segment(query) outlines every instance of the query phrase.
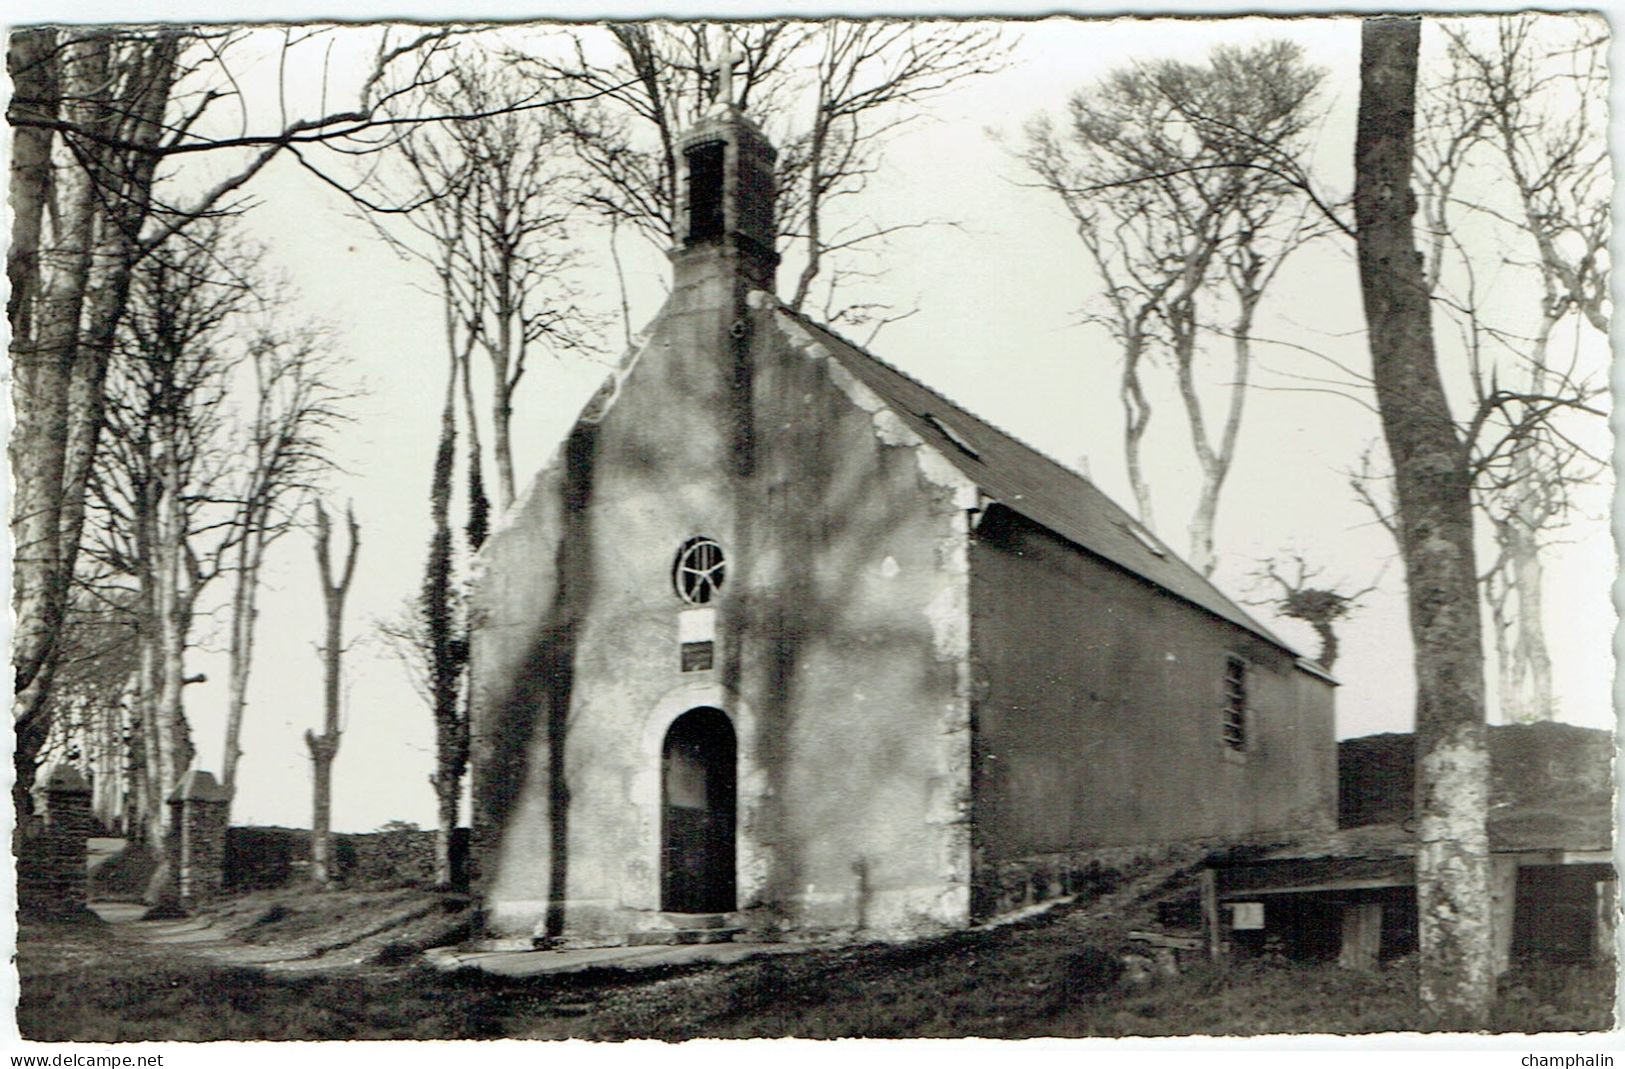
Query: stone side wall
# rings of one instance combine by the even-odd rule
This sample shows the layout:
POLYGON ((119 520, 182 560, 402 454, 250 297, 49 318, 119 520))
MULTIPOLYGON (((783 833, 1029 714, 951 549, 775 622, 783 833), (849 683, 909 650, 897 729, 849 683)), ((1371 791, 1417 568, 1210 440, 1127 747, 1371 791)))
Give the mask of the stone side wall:
MULTIPOLYGON (((334 833, 333 879, 342 886, 383 888, 427 886, 434 882, 436 831, 428 829, 401 829, 364 833, 334 833)), ((311 830, 303 828, 233 826, 226 832, 225 887, 232 892, 286 887, 308 878, 311 830)), ((453 834, 451 850, 454 888, 468 887, 469 829, 459 827, 453 834)))
POLYGON ((38 791, 40 811, 29 827, 20 827, 17 839, 18 910, 27 917, 63 919, 85 913, 88 883, 86 843, 93 827, 90 806, 91 789, 74 769, 64 766, 50 771, 38 791))
POLYGON ((1332 828, 1335 820, 1336 765, 1331 686, 1299 669, 1290 654, 1058 538, 1008 509, 995 506, 984 515, 972 547, 972 655, 976 680, 974 800, 976 915, 995 914, 1075 882, 1076 859, 1105 848, 1203 841, 1245 841, 1258 834, 1332 828), (1221 731, 1226 663, 1234 655, 1247 663, 1246 740, 1242 750, 1226 746, 1221 731))
POLYGON ((1126 881, 1153 869, 1195 868, 1214 852, 1246 845, 1250 839, 1262 844, 1273 843, 1277 836, 1267 833, 1258 836, 1170 842, 1160 842, 1059 851, 1006 858, 983 858, 977 870, 973 893, 976 919, 984 920, 1010 913, 1057 898, 1076 895, 1088 900, 1112 892, 1126 881))
POLYGON ((909 936, 966 924, 970 919, 970 732, 968 510, 977 503, 976 489, 842 361, 832 343, 753 294, 766 313, 755 319, 757 468, 743 501, 749 611, 739 623, 741 690, 750 696, 760 723, 758 765, 765 774, 756 814, 763 842, 763 898, 777 932, 909 936))

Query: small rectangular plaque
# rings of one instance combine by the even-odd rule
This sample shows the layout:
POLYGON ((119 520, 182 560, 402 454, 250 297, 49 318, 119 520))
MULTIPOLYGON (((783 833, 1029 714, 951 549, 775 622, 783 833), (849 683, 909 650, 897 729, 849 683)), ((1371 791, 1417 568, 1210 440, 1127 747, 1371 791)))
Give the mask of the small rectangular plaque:
POLYGON ((681 670, 684 672, 710 670, 713 666, 713 644, 710 640, 700 642, 685 642, 681 644, 681 670))
POLYGON ((1264 902, 1239 902, 1231 904, 1232 916, 1232 928, 1239 931, 1244 930, 1259 930, 1264 928, 1264 902))

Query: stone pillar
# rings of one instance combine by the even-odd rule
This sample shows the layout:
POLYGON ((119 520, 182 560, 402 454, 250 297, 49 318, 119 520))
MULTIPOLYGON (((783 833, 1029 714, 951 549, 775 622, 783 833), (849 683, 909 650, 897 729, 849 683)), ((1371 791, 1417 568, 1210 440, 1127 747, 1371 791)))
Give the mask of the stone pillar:
POLYGON ((224 867, 229 795, 208 772, 194 769, 184 774, 168 798, 168 804, 172 807, 173 833, 170 838, 170 857, 181 907, 191 909, 216 897, 223 888, 224 867))
POLYGON ((18 911, 29 917, 64 919, 85 914, 88 888, 87 861, 87 841, 93 826, 90 808, 91 789, 81 774, 70 766, 54 766, 35 788, 38 812, 36 822, 28 835, 18 837, 18 911))

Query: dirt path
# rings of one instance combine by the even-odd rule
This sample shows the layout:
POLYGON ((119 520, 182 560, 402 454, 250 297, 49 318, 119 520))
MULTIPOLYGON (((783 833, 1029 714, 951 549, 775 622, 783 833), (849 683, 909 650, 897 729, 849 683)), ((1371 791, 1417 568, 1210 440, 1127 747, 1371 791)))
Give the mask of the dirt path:
POLYGON ((92 910, 109 925, 110 933, 118 942, 197 957, 216 964, 258 967, 278 973, 315 973, 366 966, 383 971, 389 968, 371 963, 372 950, 358 949, 351 953, 331 950, 320 945, 255 944, 238 939, 232 929, 207 915, 168 920, 143 920, 147 907, 139 903, 99 903, 91 903, 92 910))
MULTIPOLYGON (((793 945, 755 944, 600 948, 594 950, 478 952, 453 947, 467 938, 466 912, 454 901, 425 892, 397 891, 263 892, 232 896, 191 917, 144 921, 146 907, 139 903, 96 902, 91 907, 107 924, 106 936, 137 954, 154 954, 163 960, 190 958, 222 966, 247 966, 284 976, 343 972, 397 976, 405 966, 425 960, 447 971, 468 967, 500 977, 517 978, 602 969, 637 972, 701 964, 731 965, 751 958, 810 949, 793 945)), ((1027 912, 1032 915, 1062 909, 1061 924, 1079 938, 1121 924, 1124 911, 1175 874, 1188 859, 1180 857, 1147 867, 1134 879, 1076 911, 1057 899, 1027 912)), ((1018 925, 1037 918, 1020 914, 1005 919, 1018 925)))

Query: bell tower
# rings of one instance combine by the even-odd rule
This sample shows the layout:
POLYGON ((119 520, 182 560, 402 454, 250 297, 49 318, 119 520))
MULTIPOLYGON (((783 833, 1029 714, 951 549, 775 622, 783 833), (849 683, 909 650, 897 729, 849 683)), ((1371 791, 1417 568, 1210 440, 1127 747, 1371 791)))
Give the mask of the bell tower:
POLYGON ((778 255, 774 250, 775 150, 758 127, 747 118, 734 100, 733 67, 743 59, 726 40, 716 60, 717 90, 713 104, 704 116, 680 136, 678 147, 679 184, 676 227, 677 244, 670 252, 677 287, 700 281, 703 274, 720 271, 735 274, 746 285, 773 293, 778 255))

